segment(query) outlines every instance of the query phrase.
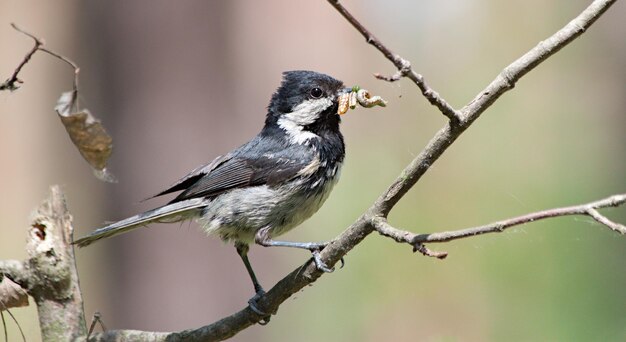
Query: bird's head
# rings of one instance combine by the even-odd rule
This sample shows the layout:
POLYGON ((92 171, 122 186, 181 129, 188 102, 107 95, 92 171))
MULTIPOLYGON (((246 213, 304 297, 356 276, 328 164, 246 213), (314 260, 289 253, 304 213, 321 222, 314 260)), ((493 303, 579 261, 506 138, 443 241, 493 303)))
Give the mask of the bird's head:
POLYGON ((337 112, 339 95, 350 91, 350 88, 345 88, 342 82, 327 75, 311 71, 301 71, 284 71, 281 85, 272 96, 269 106, 265 125, 267 129, 283 129, 294 143, 302 143, 321 134, 332 132, 338 133, 340 118, 337 112))

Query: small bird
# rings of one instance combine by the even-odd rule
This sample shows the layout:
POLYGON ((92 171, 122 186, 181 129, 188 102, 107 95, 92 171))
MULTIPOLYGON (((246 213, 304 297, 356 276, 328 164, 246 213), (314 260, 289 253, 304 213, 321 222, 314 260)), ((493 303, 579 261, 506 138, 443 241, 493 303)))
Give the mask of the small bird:
POLYGON ((256 307, 256 301, 265 293, 254 272, 247 256, 249 245, 253 242, 265 247, 278 246, 306 249, 312 253, 317 268, 325 272, 333 271, 320 259, 319 253, 327 244, 279 241, 273 239, 287 232, 313 215, 324 203, 338 179, 345 154, 345 147, 343 137, 339 129, 340 119, 338 108, 339 97, 350 92, 352 88, 345 88, 342 82, 324 74, 302 70, 285 72, 280 86, 272 96, 268 107, 264 126, 259 134, 240 147, 196 169, 154 197, 181 191, 175 198, 165 205, 108 225, 74 241, 76 245, 83 247, 104 238, 111 237, 154 222, 177 222, 195 218, 209 235, 217 235, 223 240, 233 243, 246 268, 254 287, 255 295, 249 302, 251 309, 260 314, 265 314, 256 307))

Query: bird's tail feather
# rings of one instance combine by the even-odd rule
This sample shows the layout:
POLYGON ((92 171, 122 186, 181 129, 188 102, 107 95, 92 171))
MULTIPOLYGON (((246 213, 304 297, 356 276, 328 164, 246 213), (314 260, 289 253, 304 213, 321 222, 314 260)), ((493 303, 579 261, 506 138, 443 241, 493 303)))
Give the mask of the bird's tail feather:
POLYGON ((99 240, 127 232, 131 230, 148 224, 154 222, 176 222, 191 218, 197 214, 206 204, 206 199, 202 198, 191 199, 165 205, 105 226, 94 231, 90 234, 74 241, 73 244, 83 247, 91 244, 99 240))

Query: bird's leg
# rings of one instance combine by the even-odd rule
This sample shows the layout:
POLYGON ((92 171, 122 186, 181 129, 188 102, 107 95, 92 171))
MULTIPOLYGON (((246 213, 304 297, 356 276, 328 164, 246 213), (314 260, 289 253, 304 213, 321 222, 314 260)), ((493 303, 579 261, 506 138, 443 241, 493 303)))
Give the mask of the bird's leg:
MULTIPOLYGON (((322 249, 328 245, 328 243, 301 242, 278 241, 270 239, 269 230, 272 227, 265 227, 258 230, 255 235, 255 241, 256 243, 265 247, 287 247, 305 249, 309 250, 311 252, 317 268, 322 271, 329 273, 334 271, 334 268, 329 268, 321 259, 319 254, 322 249)), ((343 259, 342 264, 343 266, 343 259)))
POLYGON ((264 290, 258 281, 253 269, 247 256, 249 249, 248 244, 240 243, 236 243, 235 245, 237 252, 241 258, 253 283, 254 289, 257 294, 259 293, 263 294, 264 290))
POLYGON ((248 244, 236 242, 235 247, 245 266, 254 286, 255 294, 248 302, 251 309, 256 313, 264 317, 262 321, 258 322, 262 325, 269 323, 271 315, 268 314, 259 309, 257 305, 257 301, 266 293, 258 281, 256 276, 253 270, 247 255, 249 248, 248 244))

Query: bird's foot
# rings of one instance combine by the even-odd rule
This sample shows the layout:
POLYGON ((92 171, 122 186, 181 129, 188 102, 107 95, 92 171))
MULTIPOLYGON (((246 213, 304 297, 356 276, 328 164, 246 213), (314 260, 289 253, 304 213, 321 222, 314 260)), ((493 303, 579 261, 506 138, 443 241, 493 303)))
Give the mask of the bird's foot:
POLYGON ((269 323, 271 318, 271 314, 266 313, 262 310, 258 308, 258 300, 259 300, 265 295, 265 291, 261 288, 258 288, 256 293, 255 294, 248 302, 250 309, 257 314, 263 318, 258 322, 261 325, 265 325, 269 323))
POLYGON ((313 258, 317 268, 322 271, 328 273, 330 273, 334 271, 334 267, 330 268, 321 260, 320 254, 320 250, 312 250, 311 252, 313 256, 313 258))
MULTIPOLYGON (((325 243, 321 243, 315 244, 309 249, 311 252, 315 263, 317 268, 322 271, 328 273, 329 273, 333 272, 335 268, 334 267, 330 268, 323 262, 320 255, 320 251, 324 249, 324 248, 330 243, 326 242, 325 243)), ((340 260, 341 264, 340 268, 344 268, 345 262, 343 256, 340 260)))

